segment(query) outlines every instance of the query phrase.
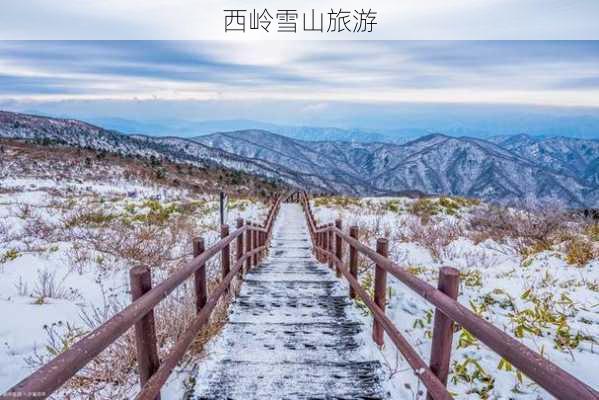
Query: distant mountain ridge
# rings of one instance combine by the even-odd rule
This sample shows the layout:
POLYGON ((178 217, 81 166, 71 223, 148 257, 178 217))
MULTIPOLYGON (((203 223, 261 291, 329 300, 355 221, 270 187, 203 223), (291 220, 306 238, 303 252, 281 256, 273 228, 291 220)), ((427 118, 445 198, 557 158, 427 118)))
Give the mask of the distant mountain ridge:
POLYGON ((280 134, 295 139, 309 141, 326 140, 336 140, 366 142, 387 141, 402 142, 407 140, 410 136, 403 136, 392 137, 392 135, 371 130, 359 129, 346 129, 331 127, 299 126, 292 126, 275 124, 258 121, 241 119, 235 120, 194 121, 178 120, 167 120, 159 122, 142 122, 119 118, 96 118, 92 122, 128 134, 137 134, 142 133, 148 135, 189 137, 207 135, 216 132, 225 132, 250 129, 263 130, 280 134))
POLYGON ((356 183, 367 184, 375 191, 392 193, 397 191, 414 190, 426 193, 440 193, 480 197, 493 200, 510 202, 530 196, 548 200, 553 199, 575 206, 596 204, 599 194, 597 180, 599 157, 599 141, 562 138, 539 139, 525 136, 497 143, 480 139, 463 137, 457 138, 438 134, 428 135, 402 145, 387 143, 301 142, 263 131, 240 131, 203 136, 193 139, 212 147, 220 148, 245 157, 266 159, 271 163, 289 166, 333 179, 353 177, 356 183), (548 152, 551 148, 552 158, 539 156, 548 152), (539 146, 543 149, 544 153, 534 150, 539 146), (559 159, 562 164, 556 164, 553 159, 559 159))
POLYGON ((5 112, 0 112, 0 137, 56 140, 69 145, 123 153, 130 156, 167 158, 172 161, 204 165, 211 164, 282 180, 288 183, 311 190, 360 195, 387 195, 411 193, 445 194, 477 197, 498 202, 514 202, 530 197, 546 201, 558 201, 573 207, 599 206, 599 140, 561 138, 540 138, 523 135, 493 138, 489 140, 433 134, 402 144, 374 142, 366 143, 346 141, 303 141, 261 130, 245 130, 217 133, 191 138, 126 135, 104 129, 76 120, 64 120, 5 112))

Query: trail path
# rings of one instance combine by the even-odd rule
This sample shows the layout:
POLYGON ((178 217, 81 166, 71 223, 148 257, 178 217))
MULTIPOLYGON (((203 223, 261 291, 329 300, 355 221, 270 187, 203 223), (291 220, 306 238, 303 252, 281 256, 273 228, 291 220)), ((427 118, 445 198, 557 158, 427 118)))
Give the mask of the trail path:
POLYGON ((370 356, 365 341, 364 326, 359 322, 345 289, 326 266, 317 262, 312 255, 305 218, 298 204, 283 204, 274 228, 269 257, 245 276, 240 295, 232 305, 228 323, 209 347, 207 359, 200 363, 192 398, 200 400, 303 399, 317 400, 334 399, 387 399, 380 383, 381 364, 370 356))

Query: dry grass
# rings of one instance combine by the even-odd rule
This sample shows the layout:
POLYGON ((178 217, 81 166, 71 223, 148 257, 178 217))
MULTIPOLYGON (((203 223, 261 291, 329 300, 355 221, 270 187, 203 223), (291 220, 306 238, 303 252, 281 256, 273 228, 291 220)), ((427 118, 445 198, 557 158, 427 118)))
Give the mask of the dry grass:
POLYGON ((596 253, 591 242, 583 239, 573 239, 568 242, 566 246, 566 260, 568 264, 580 266, 586 265, 588 262, 597 257, 596 253))
POLYGON ((432 217, 440 212, 440 208, 438 204, 430 199, 426 198, 421 198, 412 203, 409 208, 409 212, 419 217, 422 224, 426 224, 430 221, 432 217))
POLYGON ((588 223, 584 228, 584 232, 592 241, 599 242, 599 223, 588 223))
MULTIPOLYGON (((109 400, 117 398, 130 398, 131 394, 138 391, 139 387, 137 373, 136 352, 134 330, 130 329, 84 368, 61 389, 60 395, 67 399, 93 398, 99 400, 109 400)), ((195 316, 195 303, 191 281, 177 289, 157 306, 154 314, 159 358, 163 359, 191 324, 195 316)), ((109 302, 102 308, 96 308, 84 313, 85 331, 69 325, 47 327, 48 339, 47 348, 51 350, 49 355, 54 356, 66 350, 88 332, 96 328, 125 306, 109 302)), ((206 343, 217 334, 226 322, 227 312, 231 297, 222 299, 213 312, 210 321, 198 334, 182 361, 184 363, 201 355, 206 343)), ((49 356, 38 356, 29 360, 30 366, 37 368, 49 360, 49 356)), ((210 281, 209 292, 216 286, 217 281, 210 281)))
POLYGON ((337 207, 360 206, 362 201, 358 198, 346 196, 331 196, 327 197, 318 197, 313 200, 316 207, 337 207))
POLYGON ((129 158, 116 154, 55 145, 42 145, 14 139, 0 139, 0 144, 4 149, 0 163, 0 177, 8 171, 14 176, 15 171, 21 176, 30 176, 58 181, 66 180, 98 182, 106 181, 107 177, 121 178, 146 184, 158 184, 165 187, 173 187, 185 189, 198 194, 219 192, 224 186, 231 195, 238 197, 257 195, 261 197, 268 197, 288 189, 283 183, 237 171, 210 166, 199 167, 186 164, 177 164, 164 160, 139 159, 129 158))
POLYGON ((469 236, 476 243, 489 239, 501 242, 512 239, 521 254, 525 255, 533 251, 547 249, 557 242, 564 232, 568 230, 566 214, 554 208, 548 208, 540 210, 514 209, 492 206, 476 209, 469 220, 469 236))
POLYGON ((452 242, 463 235, 463 230, 459 223, 455 222, 448 222, 436 224, 423 224, 417 219, 411 218, 406 221, 403 230, 398 233, 397 240, 404 242, 412 242, 417 243, 429 250, 433 258, 438 260, 442 257, 444 249, 452 242))
MULTIPOLYGON (((25 252, 44 252, 58 244, 66 247, 68 262, 76 274, 89 271, 111 272, 141 265, 151 267, 154 282, 160 282, 190 259, 192 238, 217 229, 211 216, 217 211, 205 201, 183 201, 164 203, 155 200, 135 201, 140 195, 100 195, 91 190, 76 191, 28 188, 15 188, 15 192, 44 190, 44 206, 16 203, 6 204, 10 216, 23 222, 20 231, 12 234, 5 221, 0 221, 0 240, 17 242, 16 257, 25 252)), ((127 182, 188 189, 190 193, 206 194, 227 186, 230 194, 237 194, 246 200, 234 202, 233 207, 241 209, 258 200, 257 196, 269 196, 280 188, 270 182, 240 173, 216 169, 179 166, 163 162, 161 176, 155 175, 155 168, 142 160, 130 160, 107 154, 98 159, 94 152, 64 148, 50 150, 46 147, 10 142, 8 153, 17 166, 20 176, 64 180, 78 184, 89 182, 107 183, 109 179, 123 179, 127 182)), ((100 399, 129 398, 138 385, 133 330, 131 329, 91 362, 60 391, 59 396, 68 399, 100 399)), ((102 305, 86 305, 82 310, 82 322, 76 325, 61 323, 46 327, 47 341, 27 361, 34 369, 42 365, 123 309, 129 302, 119 303, 115 294, 107 290, 102 305)), ((165 357, 196 316, 193 283, 191 279, 161 302, 155 309, 156 328, 160 357, 165 357)), ((37 298, 80 298, 77 294, 63 288, 51 271, 41 272, 37 283, 28 286, 21 282, 18 292, 37 298)), ((225 322, 231 297, 226 297, 218 304, 205 328, 201 330, 186 357, 199 354, 207 341, 217 333, 225 322)), ((207 266, 208 287, 210 293, 220 280, 220 264, 216 256, 207 266)))

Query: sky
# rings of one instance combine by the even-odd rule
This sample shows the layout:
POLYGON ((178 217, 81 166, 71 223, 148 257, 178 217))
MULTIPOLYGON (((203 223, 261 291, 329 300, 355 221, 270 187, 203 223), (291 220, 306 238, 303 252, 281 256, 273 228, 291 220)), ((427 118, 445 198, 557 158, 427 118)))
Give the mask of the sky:
POLYGON ((156 119, 161 112, 164 118, 211 119, 230 119, 247 118, 283 124, 314 122, 339 125, 331 115, 342 111, 351 118, 353 110, 361 109, 361 125, 377 120, 377 109, 390 114, 396 105, 443 105, 445 113, 452 104, 461 110, 499 107, 514 109, 547 110, 556 115, 566 114, 599 115, 599 41, 243 41, 0 41, 0 109, 19 111, 34 111, 79 117, 114 117, 138 119, 156 119))
POLYGON ((92 1, 70 0, 15 0, 3 2, 0 17, 0 39, 78 39, 96 40, 100 39, 207 40, 236 38, 281 39, 287 40, 346 37, 383 40, 426 39, 430 40, 537 39, 599 39, 599 25, 597 19, 599 4, 596 0, 370 0, 250 0, 112 0, 92 1), (278 9, 288 9, 326 11, 340 7, 350 10, 368 8, 378 12, 376 30, 366 35, 332 35, 308 33, 286 34, 264 33, 259 30, 250 34, 225 34, 223 27, 223 9, 269 9, 272 14, 278 9))

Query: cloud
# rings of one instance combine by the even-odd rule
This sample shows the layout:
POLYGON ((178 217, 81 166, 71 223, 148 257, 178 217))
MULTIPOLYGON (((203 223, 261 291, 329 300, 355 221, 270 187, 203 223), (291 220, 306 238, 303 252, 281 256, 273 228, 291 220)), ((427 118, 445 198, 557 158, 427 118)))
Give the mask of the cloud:
POLYGON ((599 90, 596 73, 599 68, 599 42, 561 42, 557 41, 527 42, 485 41, 481 42, 439 41, 296 41, 291 46, 288 42, 172 41, 12 41, 0 43, 0 98, 24 101, 53 101, 98 99, 113 100, 273 100, 282 101, 305 100, 313 104, 325 104, 329 101, 367 102, 492 103, 514 103, 562 106, 586 106, 599 107, 599 90))
MULTIPOLYGON (((0 18, 0 38, 5 39, 153 39, 229 39, 223 28, 223 9, 267 8, 273 12, 280 8, 298 8, 299 12, 313 9, 327 11, 331 7, 320 0, 305 0, 293 3, 288 1, 256 0, 250 3, 242 0, 112 0, 92 1, 70 0, 28 0, 24 1, 4 1, 0 18)), ((377 29, 367 38, 372 39, 431 39, 435 40, 476 39, 599 39, 599 25, 595 22, 599 11, 599 4, 592 0, 451 0, 404 0, 400 1, 384 0, 346 0, 335 5, 350 10, 371 7, 379 13, 377 29)), ((322 37, 308 33, 274 37, 279 40, 292 38, 311 39, 322 37)), ((272 39, 273 35, 252 36, 255 40, 272 39)), ((244 35, 235 38, 248 38, 244 35)))

